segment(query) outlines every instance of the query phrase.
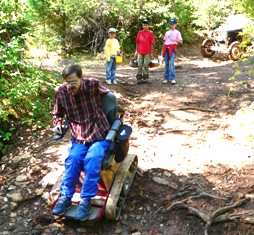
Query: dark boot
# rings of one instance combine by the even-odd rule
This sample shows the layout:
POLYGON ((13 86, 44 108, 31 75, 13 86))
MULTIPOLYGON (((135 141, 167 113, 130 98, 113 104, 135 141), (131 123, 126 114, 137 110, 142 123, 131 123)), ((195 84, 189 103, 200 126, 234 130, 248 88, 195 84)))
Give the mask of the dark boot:
POLYGON ((143 82, 142 75, 136 75, 138 85, 139 84, 143 82))
POLYGON ((149 76, 147 75, 143 75, 143 82, 146 83, 148 82, 149 76))

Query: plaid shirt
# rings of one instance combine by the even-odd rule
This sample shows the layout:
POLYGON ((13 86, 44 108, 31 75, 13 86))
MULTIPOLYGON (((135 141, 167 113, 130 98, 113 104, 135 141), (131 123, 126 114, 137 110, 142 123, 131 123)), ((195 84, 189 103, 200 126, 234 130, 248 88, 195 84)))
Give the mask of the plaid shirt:
POLYGON ((62 119, 65 114, 70 121, 70 123, 72 138, 78 143, 90 143, 101 140, 104 140, 110 128, 109 124, 105 115, 102 109, 101 99, 100 95, 109 92, 107 88, 102 86, 98 80, 94 78, 89 78, 85 79, 82 79, 80 89, 74 94, 70 93, 67 89, 67 85, 62 85, 57 88, 55 95, 54 104, 54 108, 52 113, 53 117, 53 125, 62 124, 62 119))

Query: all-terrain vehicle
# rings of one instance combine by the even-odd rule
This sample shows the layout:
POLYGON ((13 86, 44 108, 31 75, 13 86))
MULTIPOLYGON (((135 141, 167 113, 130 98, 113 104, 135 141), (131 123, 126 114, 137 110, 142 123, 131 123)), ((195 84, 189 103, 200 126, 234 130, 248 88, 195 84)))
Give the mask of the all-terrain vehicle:
POLYGON ((244 28, 245 28, 248 23, 248 19, 245 18, 243 14, 239 14, 237 15, 233 15, 228 17, 225 23, 220 26, 221 27, 216 28, 212 34, 209 38, 204 40, 201 47, 201 52, 204 57, 212 57, 215 53, 216 52, 225 53, 227 54, 229 59, 234 61, 239 59, 243 51, 240 45, 243 39, 242 33, 244 28))
MULTIPOLYGON (((92 210, 87 220, 88 221, 92 221, 99 220, 104 214, 107 219, 115 220, 119 220, 120 213, 135 175, 137 170, 138 162, 137 156, 132 154, 128 154, 129 146, 129 137, 132 131, 131 127, 123 124, 123 113, 118 114, 117 109, 117 104, 115 95, 110 92, 102 96, 102 103, 103 109, 111 126, 111 128, 106 138, 106 140, 111 142, 110 146, 103 161, 98 186, 98 192, 96 196, 91 199, 92 210)), ((71 208, 67 210, 63 216, 71 219, 75 219, 75 215, 77 211, 80 200, 80 190, 85 177, 85 172, 81 172, 80 177, 80 181, 76 186, 75 194, 72 199, 72 204, 71 208)), ((50 194, 53 202, 51 209, 53 209, 60 195, 59 191, 62 175, 61 175, 52 189, 50 194)), ((68 128, 68 121, 66 121, 63 126, 64 135, 68 128)), ((54 135, 54 139, 57 140, 63 137, 63 135, 54 135)))

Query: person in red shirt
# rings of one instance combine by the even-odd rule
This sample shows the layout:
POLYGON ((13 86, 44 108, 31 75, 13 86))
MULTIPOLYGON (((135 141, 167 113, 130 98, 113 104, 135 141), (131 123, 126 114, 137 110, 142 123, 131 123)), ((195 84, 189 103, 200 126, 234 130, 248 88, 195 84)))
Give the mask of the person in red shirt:
POLYGON ((65 115, 70 122, 71 135, 72 135, 70 152, 65 161, 65 170, 60 188, 61 195, 52 211, 54 215, 63 215, 65 211, 71 206, 71 199, 75 191, 75 187, 79 180, 80 172, 85 170, 86 176, 80 194, 81 199, 75 219, 82 221, 87 219, 90 213, 91 209, 90 199, 97 194, 98 188, 97 184, 100 178, 100 173, 102 161, 111 142, 105 140, 106 136, 109 131, 110 127, 102 108, 101 95, 109 92, 109 90, 101 85, 99 80, 92 78, 83 78, 82 70, 80 66, 75 64, 69 64, 63 71, 62 76, 65 83, 58 87, 55 94, 53 114, 53 131, 57 134, 62 134, 62 120, 65 115))
POLYGON ((138 83, 148 82, 149 76, 149 68, 150 58, 153 58, 153 45, 156 43, 155 40, 153 32, 149 30, 149 21, 145 19, 142 23, 143 30, 140 30, 137 35, 136 40, 136 49, 135 56, 137 56, 138 64, 138 71, 136 76, 137 80, 137 84, 138 83))

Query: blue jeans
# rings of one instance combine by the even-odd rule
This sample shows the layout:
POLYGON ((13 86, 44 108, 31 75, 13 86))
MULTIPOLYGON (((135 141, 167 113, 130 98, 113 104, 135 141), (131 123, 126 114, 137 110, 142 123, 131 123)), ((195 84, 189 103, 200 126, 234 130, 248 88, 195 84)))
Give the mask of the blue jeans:
POLYGON ((113 80, 111 81, 115 80, 116 68, 116 63, 115 56, 111 56, 110 59, 109 63, 107 60, 106 65, 106 79, 109 80, 113 80))
POLYGON ((62 181, 60 188, 61 194, 67 197, 71 198, 75 192, 76 185, 79 181, 80 172, 84 170, 86 174, 84 182, 80 193, 80 197, 87 200, 96 195, 98 191, 98 182, 100 178, 100 174, 102 162, 105 156, 105 153, 111 143, 105 140, 101 141, 98 141, 88 145, 79 144, 71 140, 72 144, 69 154, 65 161, 65 172, 63 176, 62 181))
POLYGON ((164 56, 165 64, 165 68, 164 79, 167 80, 174 80, 176 79, 175 68, 174 64, 176 53, 175 51, 172 52, 172 56, 170 58, 169 51, 170 50, 167 50, 164 56))

